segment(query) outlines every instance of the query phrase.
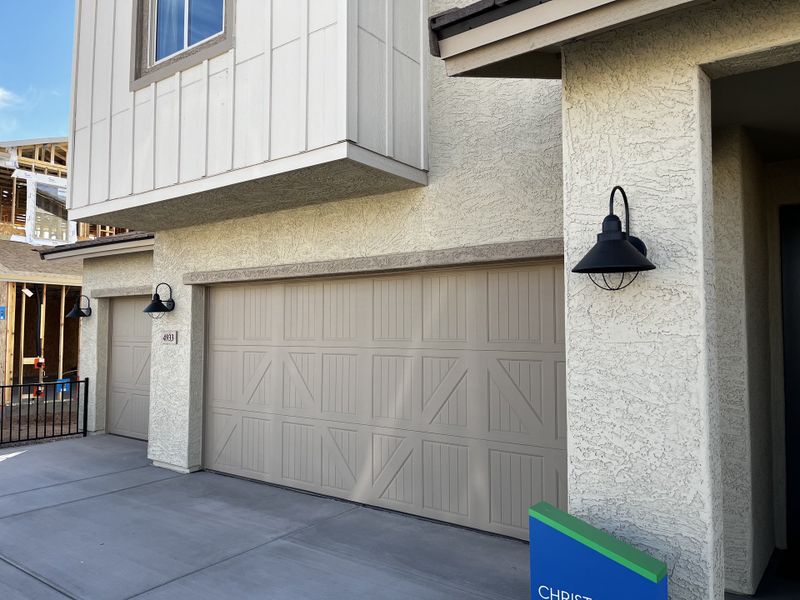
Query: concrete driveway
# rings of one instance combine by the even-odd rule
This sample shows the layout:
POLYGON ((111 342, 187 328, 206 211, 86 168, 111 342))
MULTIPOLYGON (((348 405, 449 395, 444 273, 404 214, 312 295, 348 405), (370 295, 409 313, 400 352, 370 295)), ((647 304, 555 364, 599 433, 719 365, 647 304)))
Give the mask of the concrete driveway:
POLYGON ((528 547, 524 543, 343 502, 210 473, 178 474, 148 465, 145 443, 111 436, 99 436, 31 446, 0 449, 0 595, 2 599, 98 598, 198 599, 243 598, 298 599, 308 598, 433 599, 524 599, 528 597, 528 547))

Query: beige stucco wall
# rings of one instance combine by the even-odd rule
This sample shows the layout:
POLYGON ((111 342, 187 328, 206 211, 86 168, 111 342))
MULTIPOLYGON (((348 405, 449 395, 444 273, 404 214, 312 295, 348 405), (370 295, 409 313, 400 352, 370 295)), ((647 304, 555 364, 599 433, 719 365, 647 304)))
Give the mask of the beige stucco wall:
POLYGON ((720 458, 720 428, 716 352, 714 221, 711 165, 710 86, 704 65, 734 59, 741 68, 754 66, 744 56, 770 57, 775 48, 800 41, 800 4, 793 0, 763 1, 726 0, 687 10, 569 45, 564 50, 564 143, 565 263, 574 265, 593 243, 612 185, 623 184, 631 197, 633 233, 642 235, 658 268, 625 290, 612 294, 596 289, 584 276, 567 276, 567 382, 569 441, 569 492, 570 510, 665 560, 670 568, 670 596, 674 599, 722 598, 724 589, 722 480, 720 458))
MULTIPOLYGON (((145 255, 130 255, 85 261, 87 295, 95 287, 152 285, 162 280, 174 286, 176 311, 154 322, 154 340, 162 330, 179 330, 179 346, 166 347, 153 343, 149 457, 161 464, 180 469, 194 469, 201 464, 204 301, 204 289, 180 284, 187 272, 264 266, 487 244, 508 241, 560 238, 562 233, 561 130, 561 95, 559 82, 464 80, 446 78, 442 62, 426 57, 429 76, 430 174, 428 187, 386 195, 335 202, 178 230, 160 231, 156 238, 152 275, 145 255)), ((103 429, 107 336, 108 300, 95 300, 96 318, 85 320, 81 372, 98 380, 91 392, 90 430, 103 429)), ((431 14, 460 4, 455 0, 435 0, 430 7, 431 14)))
POLYGON ((716 258, 718 373, 722 431, 722 469, 724 500, 725 583, 727 589, 747 594, 754 593, 774 548, 772 477, 770 357, 768 300, 768 264, 766 228, 767 213, 762 191, 762 163, 746 134, 742 129, 714 130, 713 151, 715 249, 716 258))
POLYGON ((79 359, 79 375, 90 379, 88 402, 88 431, 93 432, 105 431, 109 333, 110 296, 105 294, 127 295, 153 286, 152 266, 152 252, 139 253, 88 259, 84 261, 83 288, 82 293, 90 297, 93 312, 90 318, 81 319, 81 341, 79 359), (99 298, 93 297, 99 290, 105 297, 99 298))
MULTIPOLYGON (((179 330, 178 348, 154 345, 151 384, 150 459, 186 470, 201 465, 202 408, 203 288, 180 285, 186 272, 264 266, 478 245, 499 242, 562 237, 562 214, 560 82, 501 81, 446 78, 442 62, 427 57, 430 88, 430 174, 428 187, 380 196, 328 203, 255 217, 157 233, 154 255, 155 279, 173 284, 177 309, 154 324, 154 339, 161 330, 179 330)), ((431 14, 459 4, 454 0, 432 2, 431 14)))

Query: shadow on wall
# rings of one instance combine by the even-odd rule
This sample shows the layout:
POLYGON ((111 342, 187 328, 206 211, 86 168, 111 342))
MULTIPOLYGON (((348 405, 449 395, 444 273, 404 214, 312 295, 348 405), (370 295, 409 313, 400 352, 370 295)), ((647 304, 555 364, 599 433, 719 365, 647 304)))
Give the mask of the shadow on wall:
POLYGON ((797 600, 800 596, 800 571, 794 563, 789 561, 788 553, 782 551, 776 551, 755 596, 744 596, 733 594, 726 594, 726 600, 797 600))

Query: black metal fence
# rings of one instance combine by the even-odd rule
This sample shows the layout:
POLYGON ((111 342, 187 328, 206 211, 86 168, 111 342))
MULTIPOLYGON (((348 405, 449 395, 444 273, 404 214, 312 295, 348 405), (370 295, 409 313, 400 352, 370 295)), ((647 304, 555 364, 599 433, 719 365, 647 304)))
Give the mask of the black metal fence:
POLYGON ((40 383, 5 385, 0 386, 0 445, 68 436, 87 433, 87 402, 88 378, 81 380, 63 380, 40 383))

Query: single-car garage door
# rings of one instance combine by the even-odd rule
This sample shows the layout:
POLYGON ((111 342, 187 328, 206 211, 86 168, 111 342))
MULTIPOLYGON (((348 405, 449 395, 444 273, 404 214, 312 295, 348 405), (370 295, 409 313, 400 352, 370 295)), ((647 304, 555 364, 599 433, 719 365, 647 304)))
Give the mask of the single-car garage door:
POLYGON ((527 507, 542 499, 564 507, 566 500, 566 438, 563 300, 563 264, 419 271, 400 274, 213 287, 209 289, 204 464, 208 468, 520 537, 527 536, 527 507))
POLYGON ((107 428, 110 433, 146 440, 148 436, 151 338, 151 319, 142 311, 149 301, 147 297, 116 298, 111 301, 110 346, 107 413, 107 428))

